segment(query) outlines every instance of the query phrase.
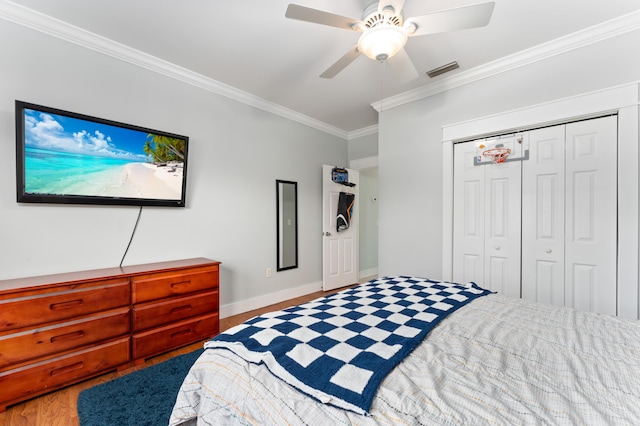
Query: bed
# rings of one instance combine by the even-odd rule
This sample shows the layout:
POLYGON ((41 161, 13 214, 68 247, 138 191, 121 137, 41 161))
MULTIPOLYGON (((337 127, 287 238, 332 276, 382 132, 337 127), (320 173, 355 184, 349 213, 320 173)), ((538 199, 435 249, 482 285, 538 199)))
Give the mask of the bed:
MULTIPOLYGON (((206 349, 191 368, 180 389, 171 416, 170 425, 317 425, 321 424, 366 425, 545 425, 640 425, 640 322, 553 306, 491 293, 476 286, 444 283, 413 277, 385 277, 327 297, 336 303, 328 310, 326 298, 255 318, 229 330, 206 344, 206 349), (286 318, 309 327, 306 315, 361 334, 372 336, 372 330, 360 331, 348 322, 364 313, 369 317, 384 318, 383 324, 405 317, 398 335, 386 336, 387 349, 401 347, 394 353, 382 353, 394 365, 380 364, 372 369, 382 371, 380 382, 364 402, 348 398, 325 388, 313 389, 314 383, 334 382, 335 370, 303 356, 293 364, 308 364, 309 371, 291 373, 280 368, 289 361, 278 360, 266 347, 290 331, 279 319, 286 318), (385 316, 373 311, 376 305, 384 306, 385 316), (256 324, 264 324, 259 335, 255 333, 256 324), (396 297, 398 289, 410 295, 396 297), (430 314, 439 311, 445 312, 435 318, 430 314), (414 332, 423 325, 428 329, 414 332)), ((356 360, 367 356, 350 353, 340 369, 349 368, 340 385, 353 388, 349 392, 370 392, 369 384, 361 385, 354 371, 356 360)), ((301 342, 284 350, 289 356, 312 342, 307 334, 298 332, 301 342)), ((340 343, 358 341, 351 332, 340 343)), ((336 350, 334 345, 327 348, 320 358, 336 350)))

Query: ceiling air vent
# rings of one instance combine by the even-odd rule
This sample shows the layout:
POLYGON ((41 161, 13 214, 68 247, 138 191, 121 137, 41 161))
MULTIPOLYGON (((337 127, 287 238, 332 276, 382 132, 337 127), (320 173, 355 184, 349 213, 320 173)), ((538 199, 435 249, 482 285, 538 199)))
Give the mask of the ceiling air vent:
POLYGON ((431 78, 433 78, 440 75, 454 70, 459 68, 459 64, 455 61, 452 62, 437 68, 431 70, 426 72, 427 75, 431 78))

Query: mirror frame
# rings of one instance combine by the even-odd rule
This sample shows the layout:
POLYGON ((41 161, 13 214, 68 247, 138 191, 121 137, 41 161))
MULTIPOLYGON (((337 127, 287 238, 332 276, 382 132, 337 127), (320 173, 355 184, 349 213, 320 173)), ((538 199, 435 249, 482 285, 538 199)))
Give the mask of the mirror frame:
POLYGON ((281 271, 298 268, 298 214, 297 191, 297 182, 282 180, 276 180, 276 206, 277 228, 277 271, 281 271), (293 206, 285 206, 285 195, 286 186, 293 190, 293 206), (293 229, 288 229, 285 225, 283 221, 293 219, 293 229), (293 249, 293 254, 285 255, 285 251, 293 249), (285 207, 290 208, 285 212, 285 207), (291 207, 293 207, 293 211, 290 211, 291 207))

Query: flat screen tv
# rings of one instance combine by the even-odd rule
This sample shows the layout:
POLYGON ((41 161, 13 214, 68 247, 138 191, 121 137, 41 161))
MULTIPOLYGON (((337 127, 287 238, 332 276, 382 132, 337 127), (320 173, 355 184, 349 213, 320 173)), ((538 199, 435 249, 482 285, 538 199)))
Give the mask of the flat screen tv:
POLYGON ((185 207, 188 137, 19 101, 15 101, 16 125, 17 201, 23 203, 90 204, 185 207))

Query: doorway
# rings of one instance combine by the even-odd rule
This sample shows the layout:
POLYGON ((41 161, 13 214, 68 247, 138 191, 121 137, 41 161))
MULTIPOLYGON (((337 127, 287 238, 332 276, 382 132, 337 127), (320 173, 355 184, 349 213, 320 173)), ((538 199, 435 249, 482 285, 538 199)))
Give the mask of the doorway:
POLYGON ((360 264, 359 281, 361 282, 376 278, 378 274, 378 167, 373 167, 360 170, 360 202, 361 206, 360 215, 360 232, 359 237, 360 255, 359 253, 360 264))

